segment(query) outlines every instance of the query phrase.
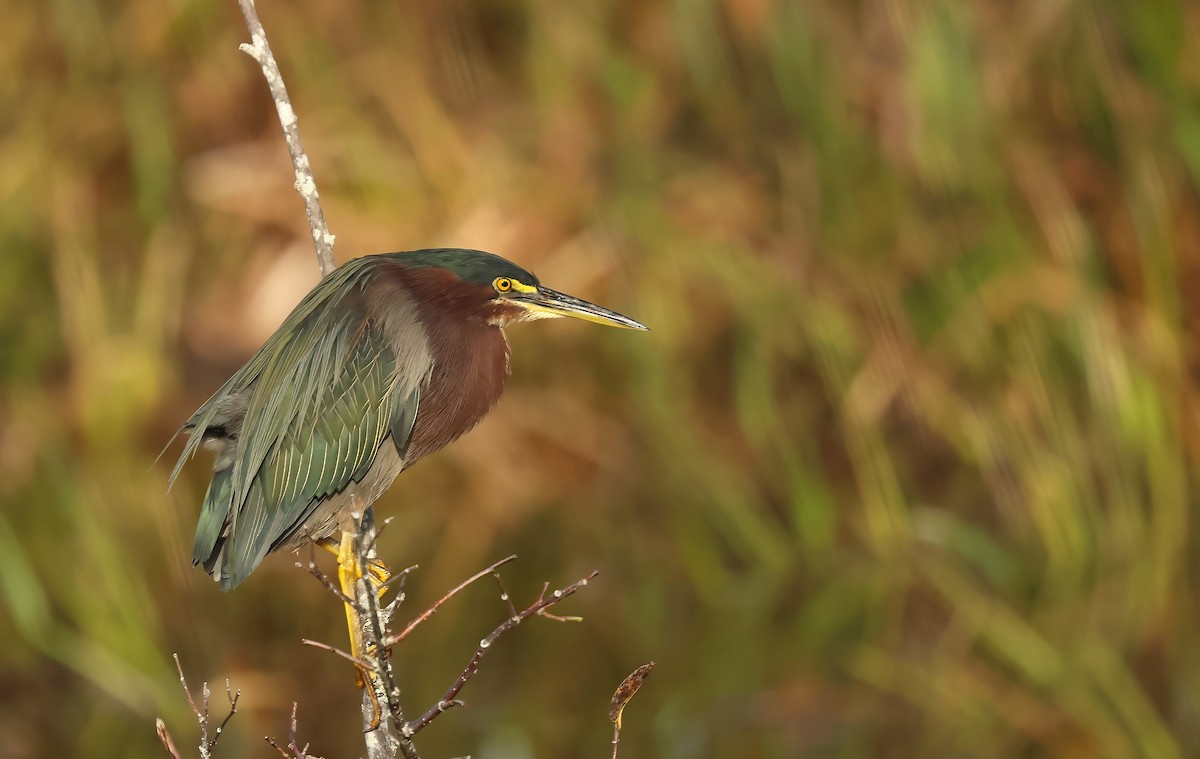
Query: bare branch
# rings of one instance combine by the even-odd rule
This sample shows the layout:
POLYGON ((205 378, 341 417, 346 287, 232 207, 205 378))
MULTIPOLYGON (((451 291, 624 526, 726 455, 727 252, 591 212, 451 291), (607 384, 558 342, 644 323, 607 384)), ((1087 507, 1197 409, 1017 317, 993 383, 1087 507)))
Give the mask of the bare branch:
POLYGON ((353 608, 361 615, 363 611, 358 605, 356 601, 345 594, 318 566, 315 559, 315 543, 309 542, 309 559, 306 563, 297 561, 294 566, 305 570, 314 577, 336 598, 343 603, 353 608))
POLYGON ((264 740, 271 746, 285 759, 295 759, 291 755, 278 745, 271 736, 264 736, 264 740))
POLYGON ((544 588, 537 601, 523 611, 511 615, 480 642, 474 655, 455 681, 434 706, 427 711, 419 718, 405 724, 402 733, 407 736, 414 735, 426 727, 441 714, 455 706, 463 705, 457 696, 467 682, 476 674, 481 660, 486 652, 500 635, 532 616, 542 616, 557 620, 569 619, 548 614, 544 611, 565 599, 587 585, 589 581, 598 575, 598 571, 594 571, 587 576, 564 588, 555 591, 547 598, 548 583, 544 588))
MULTIPOLYGON (((182 669, 180 659, 176 652, 173 657, 179 675, 179 679, 189 705, 193 713, 196 717, 201 729, 202 739, 202 745, 207 743, 207 703, 205 700, 203 713, 197 706, 191 692, 182 669)), ((207 752, 206 748, 202 748, 201 753, 203 757, 207 752)))
MULTIPOLYGON (((201 698, 198 706, 186 680, 178 654, 174 654, 173 658, 175 662, 180 681, 190 708, 195 716, 200 730, 199 751, 201 759, 211 759, 212 750, 217 744, 225 728, 237 711, 237 706, 240 695, 240 689, 235 693, 227 679, 226 690, 230 706, 229 711, 214 732, 211 741, 209 737, 210 716, 209 711, 209 701, 211 692, 206 681, 202 685, 201 698)), ((181 758, 164 722, 161 718, 156 720, 156 731, 160 740, 173 759, 181 758)))
POLYGON ((495 574, 500 567, 516 559, 517 555, 513 554, 496 562, 490 566, 472 576, 449 591, 440 598, 431 606, 415 618, 398 634, 385 638, 383 645, 388 648, 403 640, 421 623, 425 621, 438 611, 441 606, 460 591, 488 574, 495 574))
POLYGON ((363 671, 364 676, 369 676, 373 668, 373 664, 361 658, 356 657, 345 651, 325 643, 308 639, 301 639, 301 644, 310 646, 327 651, 347 660, 363 671))
POLYGON ((375 531, 370 541, 365 545, 365 549, 367 552, 371 552, 375 551, 379 537, 383 534, 384 530, 394 522, 394 517, 386 517, 380 524, 375 531))
POLYGON ((510 617, 516 617, 518 613, 512 601, 510 596, 504 586, 502 578, 499 572, 495 571, 493 575, 500 589, 500 598, 507 606, 510 617))
POLYGON ((292 707, 289 731, 289 740, 287 747, 291 752, 285 751, 271 736, 264 736, 264 740, 270 745, 285 759, 321 759, 307 753, 310 745, 306 744, 302 749, 299 745, 297 736, 298 728, 297 712, 299 704, 294 701, 292 707))
POLYGON ((232 689, 229 679, 227 677, 226 684, 227 699, 230 705, 229 711, 225 717, 215 730, 213 738, 209 746, 210 750, 215 747, 223 733, 228 723, 237 712, 237 707, 241 692, 239 688, 235 693, 232 689))
POLYGON ((397 584, 398 598, 403 595, 403 588, 409 574, 418 569, 420 565, 412 565, 404 569, 391 575, 380 587, 381 592, 385 588, 390 588, 393 584, 397 584))
POLYGON ((295 112, 292 106, 279 68, 268 43, 265 31, 257 15, 254 0, 238 0, 252 43, 243 43, 239 48, 259 63, 271 93, 283 131, 295 173, 295 188, 303 199, 322 276, 327 276, 336 268, 332 251, 335 239, 327 227, 309 160, 302 146, 295 112))

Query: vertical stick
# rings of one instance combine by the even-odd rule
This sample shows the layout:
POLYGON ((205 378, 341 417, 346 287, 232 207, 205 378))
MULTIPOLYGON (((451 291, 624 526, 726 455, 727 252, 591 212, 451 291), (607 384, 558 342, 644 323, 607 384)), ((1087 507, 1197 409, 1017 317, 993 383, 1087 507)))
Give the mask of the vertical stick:
POLYGON ((268 43, 265 30, 257 15, 254 0, 238 0, 246 25, 251 36, 251 43, 244 43, 239 47, 259 63, 275 104, 295 173, 295 188, 302 198, 306 209, 319 266, 322 276, 327 276, 336 268, 332 250, 336 238, 327 227, 310 163, 301 143, 296 114, 291 105, 281 73, 268 43))
MULTIPOLYGON (((276 108, 295 173, 295 188, 303 199, 321 274, 327 277, 335 268, 332 250, 336 238, 327 226, 309 159, 301 143, 297 117, 289 99, 282 75, 268 43, 265 30, 257 15, 254 0, 237 0, 252 40, 239 46, 260 65, 276 108)), ((403 720, 398 711, 393 712, 395 696, 384 683, 391 683, 390 665, 382 649, 364 647, 363 653, 374 651, 368 658, 388 677, 375 677, 365 684, 363 698, 363 717, 367 752, 369 759, 391 759, 399 754, 409 758, 417 756, 411 741, 397 734, 394 718, 403 720)), ((381 639, 386 620, 381 620, 379 603, 368 580, 356 582, 358 606, 369 613, 356 616, 359 640, 368 645, 381 639)), ((372 507, 367 505, 362 516, 358 533, 355 537, 356 555, 361 560, 375 558, 375 527, 372 507)))

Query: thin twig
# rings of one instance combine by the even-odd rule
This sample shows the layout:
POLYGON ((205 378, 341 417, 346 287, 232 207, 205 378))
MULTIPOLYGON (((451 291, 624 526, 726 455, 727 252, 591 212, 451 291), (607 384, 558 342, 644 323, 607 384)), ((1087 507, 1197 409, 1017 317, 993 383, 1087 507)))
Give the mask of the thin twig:
POLYGON ((218 741, 224 732, 225 728, 234 715, 237 713, 237 707, 241 692, 239 688, 236 692, 232 691, 230 681, 226 677, 226 690, 230 708, 228 713, 216 729, 212 740, 209 746, 210 750, 215 747, 218 741))
POLYGON ((299 703, 294 701, 292 707, 289 731, 289 741, 287 745, 291 752, 290 754, 286 751, 270 736, 264 736, 264 740, 270 745, 285 759, 319 759, 308 754, 309 744, 305 744, 303 748, 299 746, 297 737, 298 727, 297 712, 299 703))
POLYGON ((305 570, 314 577, 336 598, 343 603, 353 608, 361 615, 362 611, 355 600, 346 595, 318 566, 315 559, 315 543, 309 542, 309 559, 307 563, 296 561, 295 566, 305 570))
POLYGON ((419 568, 420 565, 415 564, 393 574, 385 581, 380 586, 380 590, 390 588, 393 584, 397 584, 397 588, 398 594, 402 595, 403 589, 408 576, 410 574, 419 568))
MULTIPOLYGON (((226 691, 230 706, 229 711, 214 732, 211 741, 208 736, 210 723, 209 704, 211 692, 206 681, 202 685, 200 705, 197 704, 184 675, 178 654, 173 654, 180 682, 189 705, 196 718, 200 732, 200 737, 198 746, 201 759, 211 759, 211 754, 223 733, 225 728, 237 711, 240 689, 235 694, 227 678, 226 682, 226 691)), ((167 729, 164 721, 160 718, 156 720, 156 731, 160 740, 173 759, 180 759, 180 755, 167 729)))
POLYGON ((158 737, 172 759, 182 759, 182 758, 164 722, 161 718, 157 718, 155 724, 158 737))
POLYGON ((264 736, 264 740, 273 748, 285 759, 295 759, 286 752, 283 748, 279 746, 271 736, 264 736))
POLYGON ((441 714, 453 707, 463 705, 456 697, 467 682, 476 674, 481 660, 486 652, 500 635, 532 616, 542 616, 552 619, 567 619, 544 613, 549 608, 586 586, 590 580, 598 575, 598 571, 594 571, 587 576, 564 588, 555 591, 547 598, 545 586, 537 601, 523 611, 509 616, 486 637, 481 640, 474 655, 455 681, 434 706, 429 709, 419 718, 411 721, 404 725, 402 733, 407 736, 414 735, 426 727, 441 714))
POLYGON ((178 654, 176 653, 172 655, 175 661, 181 684, 190 707, 196 717, 200 730, 199 752, 202 759, 209 759, 211 752, 208 743, 208 692, 207 681, 203 685, 202 709, 197 706, 186 680, 178 654))
POLYGON ((500 573, 496 570, 493 575, 500 589, 500 598, 502 602, 506 603, 510 617, 516 617, 518 613, 511 599, 511 597, 504 586, 500 573))
POLYGON ((404 640, 417 626, 428 619, 439 610, 442 605, 463 589, 489 574, 495 574, 499 568, 516 559, 518 555, 514 554, 496 562, 467 579, 441 597, 431 606, 412 620, 400 633, 385 638, 383 645, 389 648, 399 642, 404 640))
MULTIPOLYGON (((361 680, 365 686, 370 683, 374 672, 374 663, 354 656, 347 652, 324 643, 307 639, 301 639, 302 644, 312 646, 333 653, 355 665, 359 671, 361 680)), ((381 708, 373 687, 366 691, 372 698, 373 717, 366 727, 368 732, 379 728, 381 717, 381 708)))
MULTIPOLYGON (((542 611, 538 614, 554 621, 565 622, 582 622, 583 618, 579 616, 561 616, 542 611)), ((549 583, 545 582, 541 593, 539 597, 539 601, 543 600, 546 593, 549 589, 549 583)), ((556 594, 561 591, 555 591, 556 594)))
MULTIPOLYGON (((197 706, 187 683, 178 654, 176 652, 173 657, 179 675, 179 679, 189 705, 199 724, 201 730, 202 742, 206 743, 207 731, 207 705, 205 702, 205 708, 203 712, 197 706)), ((204 754, 206 750, 202 749, 201 753, 204 754)))
POLYGON ((394 517, 386 517, 380 524, 375 531, 370 541, 366 544, 365 549, 367 553, 375 551, 378 540, 386 528, 394 522, 394 517))
POLYGON ((336 239, 327 227, 309 160, 302 146, 295 112, 292 106, 278 65, 269 46, 264 28, 256 12, 254 0, 237 0, 251 38, 251 43, 240 44, 240 49, 250 55, 260 65, 275 104, 295 173, 295 188, 303 199, 322 276, 328 276, 335 268, 332 249, 336 239))
POLYGON ((337 648, 325 643, 308 639, 301 639, 302 644, 314 647, 334 654, 350 662, 362 670, 365 676, 369 676, 373 668, 372 663, 361 658, 356 657, 345 651, 337 648))

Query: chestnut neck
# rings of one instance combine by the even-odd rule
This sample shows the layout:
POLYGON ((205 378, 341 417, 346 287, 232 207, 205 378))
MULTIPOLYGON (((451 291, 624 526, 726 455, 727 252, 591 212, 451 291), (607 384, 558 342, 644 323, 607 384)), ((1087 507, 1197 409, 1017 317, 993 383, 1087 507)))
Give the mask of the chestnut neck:
POLYGON ((433 365, 426 383, 422 388, 417 418, 403 457, 407 465, 445 446, 473 428, 499 400, 510 372, 509 347, 502 329, 488 322, 495 313, 492 288, 463 282, 446 268, 398 268, 393 273, 416 304, 421 328, 425 330, 433 365))

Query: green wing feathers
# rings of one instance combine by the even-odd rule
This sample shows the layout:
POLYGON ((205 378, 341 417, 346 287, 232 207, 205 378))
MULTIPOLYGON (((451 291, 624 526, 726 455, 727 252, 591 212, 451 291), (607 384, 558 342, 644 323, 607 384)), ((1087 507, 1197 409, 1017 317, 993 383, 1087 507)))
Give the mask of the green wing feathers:
POLYGON ((400 379, 414 374, 398 371, 396 352, 379 325, 370 318, 360 287, 368 269, 361 258, 339 268, 303 301, 254 358, 189 420, 190 437, 175 473, 211 429, 226 433, 232 398, 244 404, 244 418, 238 421, 231 455, 219 456, 197 527, 192 561, 204 564, 226 590, 241 582, 269 552, 302 527, 322 502, 366 476, 383 442, 394 430, 408 432, 416 415, 418 387, 399 387, 400 379))
MULTIPOLYGON (((295 377, 290 389, 266 400, 256 408, 253 398, 247 412, 247 426, 252 431, 241 441, 251 455, 259 447, 266 455, 240 458, 233 468, 233 502, 241 505, 231 516, 225 568, 232 586, 259 563, 266 553, 302 526, 322 501, 365 476, 388 432, 397 399, 388 386, 395 373, 395 360, 389 348, 375 335, 367 333, 356 346, 348 346, 345 362, 314 375, 295 377), (260 415, 269 421, 251 426, 250 421, 260 415), (254 477, 246 474, 258 462, 254 477), (240 473, 237 464, 248 462, 240 473)), ((281 387, 264 378, 264 387, 281 387)))
POLYGON ((205 496, 194 540, 193 557, 193 564, 204 563, 206 571, 212 573, 214 560, 218 554, 218 543, 223 540, 221 535, 231 498, 231 469, 227 468, 215 471, 205 496))

